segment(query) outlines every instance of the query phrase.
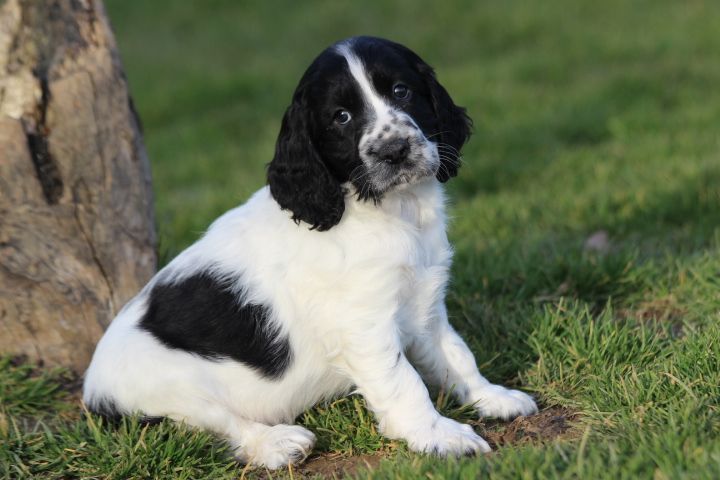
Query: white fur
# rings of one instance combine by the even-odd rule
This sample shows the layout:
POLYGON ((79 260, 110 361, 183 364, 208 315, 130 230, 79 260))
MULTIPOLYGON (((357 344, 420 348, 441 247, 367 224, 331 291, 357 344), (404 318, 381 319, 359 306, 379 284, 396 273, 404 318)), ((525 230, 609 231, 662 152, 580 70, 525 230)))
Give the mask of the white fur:
POLYGON ((461 402, 477 403, 479 414, 507 417, 535 412, 535 405, 527 395, 490 384, 478 373, 472 353, 448 323, 443 300, 452 253, 445 234, 444 200, 441 186, 434 178, 400 191, 388 194, 380 205, 348 199, 346 212, 339 224, 325 233, 312 231, 289 220, 289 213, 281 210, 265 187, 244 204, 217 219, 203 238, 176 258, 155 277, 180 278, 214 263, 227 272, 237 272, 246 299, 272 306, 278 327, 289 336, 294 356, 290 369, 278 380, 268 380, 243 364, 231 360, 211 361, 179 350, 167 349, 138 325, 152 282, 120 312, 99 344, 85 380, 85 401, 111 396, 122 411, 169 417, 223 434, 236 446, 240 458, 273 467, 285 465, 287 460, 304 458, 312 443, 312 435, 296 427, 300 440, 257 442, 269 431, 267 426, 289 423, 312 404, 347 393, 353 385, 362 393, 377 416, 382 433, 391 437, 406 439, 412 449, 456 455, 471 451, 489 451, 487 444, 467 427, 440 416, 432 405, 426 388, 404 353, 408 352, 432 383, 453 386, 461 402))
MULTIPOLYGON (((314 442, 314 435, 302 427, 290 425, 300 413, 320 401, 342 395, 354 388, 364 396, 385 435, 406 440, 412 450, 450 455, 489 451, 489 445, 468 426, 439 415, 412 361, 430 383, 452 388, 462 403, 475 403, 479 414, 507 418, 537 411, 533 400, 523 393, 491 384, 479 374, 473 355, 448 322, 444 299, 452 253, 446 234, 445 199, 441 184, 431 174, 388 191, 379 203, 357 200, 349 183, 344 215, 337 225, 322 233, 292 221, 290 212, 282 210, 265 186, 244 204, 219 217, 200 240, 172 260, 118 315, 100 341, 85 378, 84 401, 90 404, 104 398, 112 399, 122 412, 139 412, 152 416, 165 416, 217 432, 228 439, 241 460, 275 468, 306 458, 314 442), (208 267, 216 276, 231 280, 240 301, 268 306, 280 335, 288 336, 293 354, 291 366, 277 379, 266 378, 250 367, 233 360, 209 360, 181 350, 167 348, 138 325, 146 309, 149 292, 158 280, 172 283, 208 267)), ((381 118, 386 105, 373 92, 362 71, 362 65, 347 54, 351 70, 381 118)), ((437 161, 437 148, 423 137, 433 152, 425 153, 426 162, 437 161)))

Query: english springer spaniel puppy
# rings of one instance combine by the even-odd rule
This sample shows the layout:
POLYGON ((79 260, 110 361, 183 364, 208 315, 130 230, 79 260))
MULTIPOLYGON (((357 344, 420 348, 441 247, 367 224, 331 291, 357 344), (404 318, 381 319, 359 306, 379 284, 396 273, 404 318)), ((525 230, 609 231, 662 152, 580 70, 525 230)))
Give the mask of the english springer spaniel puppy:
POLYGON ((171 261, 118 314, 99 343, 84 381, 84 401, 91 411, 118 415, 135 413, 155 417, 167 417, 216 432, 228 440, 239 460, 275 469, 306 458, 316 439, 310 431, 293 423, 297 416, 316 403, 355 391, 364 396, 385 436, 405 440, 412 450, 454 456, 490 451, 489 445, 468 426, 438 414, 422 381, 451 390, 461 404, 473 404, 479 416, 507 418, 534 413, 537 407, 529 395, 489 383, 479 372, 473 354, 449 323, 444 299, 452 253, 446 234, 445 197, 442 184, 457 173, 461 148, 469 135, 471 120, 438 82, 432 68, 406 47, 380 38, 354 37, 330 46, 315 59, 301 79, 283 119, 273 159, 268 168, 268 183, 245 203, 217 219, 202 238, 171 261))

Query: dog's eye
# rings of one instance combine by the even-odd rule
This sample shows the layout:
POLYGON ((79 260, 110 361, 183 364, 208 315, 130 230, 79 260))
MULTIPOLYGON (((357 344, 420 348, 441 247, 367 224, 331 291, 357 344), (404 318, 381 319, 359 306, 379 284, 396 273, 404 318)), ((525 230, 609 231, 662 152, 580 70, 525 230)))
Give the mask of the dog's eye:
POLYGON ((334 118, 335 122, 341 125, 345 125, 345 124, 349 123, 352 118, 351 114, 348 111, 344 110, 338 110, 335 114, 334 118))
POLYGON ((405 85, 401 83, 399 83, 393 86, 393 95, 398 99, 405 100, 409 98, 411 92, 409 88, 405 85))

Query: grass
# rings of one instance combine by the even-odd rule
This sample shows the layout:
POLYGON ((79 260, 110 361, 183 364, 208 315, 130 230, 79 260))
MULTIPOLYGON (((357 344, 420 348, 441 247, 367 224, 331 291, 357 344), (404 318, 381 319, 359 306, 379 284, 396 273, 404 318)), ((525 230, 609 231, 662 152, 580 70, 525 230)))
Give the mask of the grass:
MULTIPOLYGON (((409 453, 402 443, 380 438, 361 399, 354 396, 312 409, 299 420, 317 433, 320 458, 375 458, 372 471, 355 464, 351 473, 359 478, 720 478, 720 143, 717 126, 720 122, 720 9, 716 2, 626 1, 388 2, 239 2, 216 0, 186 2, 111 0, 107 4, 144 129, 154 175, 157 217, 163 257, 169 259, 192 242, 219 213, 243 201, 264 182, 264 165, 270 160, 282 113, 304 68, 323 47, 342 37, 362 33, 386 36, 411 46, 436 67, 441 80, 475 120, 475 134, 465 150, 465 163, 458 178, 447 184, 452 201, 450 235, 457 251, 448 303, 452 320, 470 344, 484 373, 492 380, 532 391, 545 409, 568 412, 569 429, 558 436, 520 432, 520 423, 474 422, 480 434, 519 432, 507 441, 496 441, 497 453, 477 459, 443 460, 409 453), (586 240, 598 231, 610 239, 598 249, 587 249, 586 240)), ((212 436, 166 422, 148 428, 131 419, 112 426, 83 414, 63 372, 44 370, 6 360, 0 362, 0 478, 236 478, 243 473, 212 436)), ((448 403, 441 393, 438 404, 446 414, 468 421, 467 411, 448 403)), ((309 468, 273 473, 273 479, 325 473, 309 468)), ((268 476, 266 471, 247 471, 246 477, 268 476)))

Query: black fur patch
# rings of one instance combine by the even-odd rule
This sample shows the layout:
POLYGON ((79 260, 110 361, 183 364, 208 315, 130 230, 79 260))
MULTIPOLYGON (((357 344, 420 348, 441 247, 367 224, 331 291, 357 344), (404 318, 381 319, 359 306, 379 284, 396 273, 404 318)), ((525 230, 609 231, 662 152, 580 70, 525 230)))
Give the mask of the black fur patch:
POLYGON ((140 323, 140 327, 148 331, 168 347, 183 350, 211 359, 231 358, 258 370, 266 377, 279 378, 289 366, 292 360, 292 353, 288 338, 279 338, 277 330, 268 324, 269 311, 265 306, 252 304, 240 305, 237 295, 222 282, 206 272, 201 272, 175 283, 155 285, 150 293, 148 308, 140 323))
POLYGON ((118 422, 121 419, 122 415, 116 406, 114 400, 104 397, 93 401, 87 405, 89 411, 104 418, 112 423, 118 422))
MULTIPOLYGON (((89 411, 92 413, 103 417, 107 424, 117 426, 122 422, 123 415, 117 407, 114 401, 108 397, 103 397, 98 400, 94 401, 87 405, 89 411)), ((142 425, 155 425, 161 423, 165 417, 159 416, 138 416, 137 421, 142 425)))

